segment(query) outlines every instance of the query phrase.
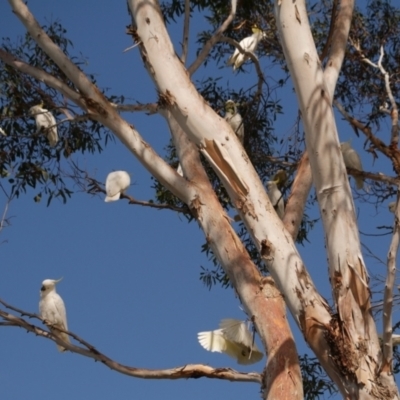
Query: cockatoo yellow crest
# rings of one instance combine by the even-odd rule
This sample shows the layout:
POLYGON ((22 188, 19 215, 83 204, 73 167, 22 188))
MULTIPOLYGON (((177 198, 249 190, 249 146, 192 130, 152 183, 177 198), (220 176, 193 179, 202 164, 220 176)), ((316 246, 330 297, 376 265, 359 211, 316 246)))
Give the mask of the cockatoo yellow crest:
MULTIPOLYGON (((241 40, 239 44, 244 51, 254 53, 261 39, 265 37, 265 33, 260 30, 257 26, 253 26, 252 29, 253 34, 252 35, 241 40)), ((233 70, 238 69, 243 63, 249 59, 249 56, 242 53, 236 48, 232 56, 227 60, 227 65, 233 65, 233 70)))
POLYGON ((107 177, 105 186, 106 190, 106 196, 104 202, 110 202, 115 201, 120 199, 120 195, 125 192, 130 185, 130 178, 129 174, 125 171, 116 171, 109 173, 107 177))
MULTIPOLYGON (((351 147, 351 142, 349 141, 340 143, 341 150, 343 157, 344 162, 346 167, 355 169, 361 171, 363 171, 360 157, 356 151, 351 147)), ((356 185, 357 189, 363 189, 363 179, 360 175, 354 178, 356 185)))
POLYGON ((232 100, 228 100, 225 104, 225 119, 231 127, 238 137, 242 145, 243 145, 244 139, 244 127, 241 115, 237 112, 237 107, 234 101, 232 100))
POLYGON ((57 130, 56 121, 52 113, 46 109, 42 108, 43 104, 39 104, 34 106, 30 108, 29 112, 31 116, 35 118, 37 130, 36 133, 42 131, 45 133, 51 147, 53 147, 57 144, 58 140, 58 135, 57 130))
POLYGON ((255 363, 261 360, 263 356, 263 354, 253 342, 253 337, 251 333, 248 329, 245 322, 233 319, 223 319, 220 323, 220 329, 212 331, 198 333, 198 340, 202 347, 209 351, 224 353, 233 358, 236 359, 239 364, 247 365, 255 363))
MULTIPOLYGON (((65 306, 63 300, 56 292, 55 286, 62 278, 58 280, 47 279, 42 282, 42 286, 40 290, 40 298, 39 307, 40 315, 45 321, 53 335, 61 339, 66 343, 70 343, 69 335, 54 328, 59 328, 66 331, 68 330, 65 306)), ((66 348, 57 344, 57 348, 61 353, 67 350, 66 348)))

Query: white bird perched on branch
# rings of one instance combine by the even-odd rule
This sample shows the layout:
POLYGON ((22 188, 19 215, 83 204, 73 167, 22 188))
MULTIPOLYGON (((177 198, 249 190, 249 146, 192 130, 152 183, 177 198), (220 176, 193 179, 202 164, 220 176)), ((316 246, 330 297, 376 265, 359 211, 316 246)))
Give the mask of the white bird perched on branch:
MULTIPOLYGON (((62 278, 58 280, 47 279, 42 282, 42 286, 40 290, 40 300, 39 305, 40 315, 45 321, 53 335, 61 339, 66 343, 70 343, 69 335, 54 328, 59 328, 66 331, 68 331, 65 306, 62 299, 56 292, 55 286, 62 278)), ((57 344, 57 349, 61 352, 68 350, 64 347, 57 344)))
MULTIPOLYGON (((347 141, 349 142, 344 142, 340 143, 341 150, 343 157, 344 162, 346 167, 355 169, 361 171, 363 171, 360 157, 356 151, 351 147, 351 141, 347 141)), ((355 179, 357 189, 363 189, 363 179, 360 175, 353 178, 355 179)))
POLYGON ((241 115, 237 112, 237 107, 234 101, 232 100, 228 100, 225 104, 225 119, 231 127, 238 137, 242 145, 243 145, 244 139, 244 127, 241 115))
POLYGON ((116 171, 109 173, 107 177, 105 186, 106 190, 106 196, 104 202, 110 202, 115 201, 120 199, 121 193, 124 193, 130 185, 130 178, 129 174, 125 171, 116 171))
POLYGON ((273 206, 280 219, 283 219, 285 207, 284 204, 283 196, 281 192, 278 188, 279 178, 276 180, 269 181, 266 183, 267 189, 267 193, 271 203, 273 206))
POLYGON ((224 353, 233 358, 236 359, 239 364, 249 365, 257 362, 261 360, 263 355, 253 340, 253 336, 247 327, 245 322, 234 319, 222 319, 219 325, 220 329, 212 331, 198 333, 198 340, 202 347, 209 351, 224 353))
POLYGON ((390 202, 388 205, 389 210, 391 213, 395 213, 396 209, 396 202, 390 202))
MULTIPOLYGON (((259 28, 257 26, 253 26, 252 29, 253 34, 252 35, 241 40, 239 44, 244 51, 254 53, 258 45, 262 38, 266 36, 264 32, 259 28)), ((246 61, 251 57, 240 52, 238 48, 236 48, 232 56, 227 60, 227 65, 233 65, 233 70, 237 69, 246 61)))
POLYGON ((36 133, 44 131, 49 142, 50 146, 54 147, 58 141, 58 135, 57 130, 56 121, 52 113, 46 109, 42 108, 43 104, 41 103, 30 108, 29 112, 35 119, 37 129, 36 133))

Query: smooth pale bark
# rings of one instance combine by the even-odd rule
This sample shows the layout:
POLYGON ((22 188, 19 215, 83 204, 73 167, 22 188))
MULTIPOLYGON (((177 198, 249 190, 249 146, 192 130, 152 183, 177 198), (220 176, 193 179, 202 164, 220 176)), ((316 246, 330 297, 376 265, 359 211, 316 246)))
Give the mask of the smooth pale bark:
POLYGON ((284 228, 271 205, 261 182, 234 134, 227 123, 211 109, 195 89, 182 65, 176 55, 167 33, 156 1, 130 0, 129 4, 135 21, 137 32, 140 42, 139 46, 145 65, 161 93, 161 101, 168 109, 184 131, 208 160, 222 181, 256 245, 274 280, 285 297, 285 301, 306 338, 324 366, 344 393, 347 383, 343 383, 335 363, 330 355, 326 332, 331 330, 331 317, 329 307, 317 291, 299 255, 290 235, 284 228))
POLYGON ((201 163, 197 149, 182 130, 179 125, 170 113, 162 111, 169 125, 181 164, 184 176, 192 182, 198 189, 198 209, 195 213, 213 251, 228 275, 248 314, 255 324, 267 354, 267 362, 263 378, 263 399, 289 399, 287 400, 303 399, 302 377, 295 343, 286 317, 285 306, 282 296, 275 287, 272 278, 262 278, 257 268, 248 256, 247 252, 230 223, 226 214, 218 200, 201 163), (244 279, 246 270, 249 276, 257 277, 258 281, 244 279), (217 230, 210 230, 209 226, 218 226, 217 230))
MULTIPOLYGON (((332 96, 325 81, 308 22, 307 12, 303 1, 295 1, 277 1, 276 6, 277 23, 283 45, 285 56, 295 87, 306 135, 306 144, 325 232, 331 282, 338 315, 332 322, 328 333, 333 361, 343 384, 339 385, 342 394, 354 398, 381 398, 389 389, 391 396, 399 396, 392 377, 381 375, 381 380, 376 379, 381 363, 380 349, 375 325, 371 314, 367 272, 362 257, 354 208, 346 171, 340 151, 338 137, 332 107, 332 96)), ((327 371, 333 379, 334 369, 327 371)), ((317 355, 322 350, 317 348, 317 355)))
MULTIPOLYGON (((291 312, 305 334, 316 337, 313 342, 319 343, 325 341, 323 331, 331 319, 328 306, 316 290, 289 233, 284 228, 281 221, 276 214, 255 171, 242 147, 226 121, 214 112, 197 92, 176 55, 167 33, 156 1, 130 0, 129 4, 137 27, 137 33, 141 41, 139 47, 146 66, 160 91, 163 102, 187 135, 208 160, 222 181, 262 256, 272 276, 284 295, 291 312)), ((330 363, 327 351, 321 358, 325 363, 330 363)))

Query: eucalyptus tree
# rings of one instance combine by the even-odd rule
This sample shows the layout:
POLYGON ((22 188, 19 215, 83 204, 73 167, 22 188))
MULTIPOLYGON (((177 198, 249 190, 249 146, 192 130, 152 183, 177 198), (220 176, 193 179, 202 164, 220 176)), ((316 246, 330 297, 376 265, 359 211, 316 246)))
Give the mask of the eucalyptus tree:
MULTIPOLYGON (((27 30, 27 36, 17 45, 6 39, 0 51, 1 70, 1 174, 10 199, 19 195, 28 185, 40 188, 36 201, 46 194, 49 203, 54 196, 68 197, 72 194, 60 162, 69 160, 70 175, 77 182, 87 181, 88 192, 104 190, 72 161, 77 152, 100 152, 109 139, 118 138, 155 178, 155 201, 147 205, 177 210, 199 224, 206 238, 203 248, 214 262, 215 269, 202 271, 202 278, 208 286, 216 282, 233 287, 260 337, 268 358, 263 374, 245 374, 197 366, 179 370, 151 372, 125 369, 105 356, 94 351, 75 335, 83 347, 61 342, 69 350, 100 360, 112 368, 132 376, 163 378, 211 376, 226 379, 258 382, 265 398, 316 398, 325 390, 337 390, 347 399, 367 399, 400 398, 393 376, 392 309, 399 230, 400 207, 396 206, 392 241, 388 255, 387 275, 383 295, 383 339, 379 340, 371 302, 371 288, 361 248, 353 197, 347 173, 368 183, 368 191, 357 195, 378 204, 397 193, 400 155, 398 148, 399 49, 400 13, 389 2, 373 0, 363 10, 355 8, 352 0, 305 4, 302 0, 251 1, 184 1, 128 0, 130 24, 127 30, 159 95, 153 104, 124 104, 124 96, 108 96, 84 70, 83 60, 70 54, 69 43, 60 24, 41 28, 22 0, 9 0, 12 10, 27 30), (324 230, 330 283, 332 288, 332 305, 323 299, 296 247, 305 239, 314 222, 304 213, 308 202, 317 202, 324 230), (365 147, 372 157, 382 156, 393 168, 395 176, 345 167, 336 124, 340 114, 358 134, 365 136, 365 147), (163 115, 172 136, 165 155, 158 155, 137 130, 120 115, 120 111, 142 110, 163 115), (225 63, 235 49, 249 60, 238 67, 240 75, 251 65, 256 79, 248 86, 239 89, 221 85, 214 68, 203 82, 194 81, 197 69, 225 63), (59 142, 52 148, 43 133, 27 134, 26 110, 42 101, 48 110, 65 117, 58 125, 59 142), (286 205, 283 219, 279 218, 262 182, 278 174, 286 205), (293 335, 284 317, 286 305, 317 359, 298 356, 293 335), (245 129, 242 143, 220 112, 229 98, 239 107, 245 129), (188 63, 188 44, 194 42, 189 23, 199 13, 206 13, 209 28, 197 34, 198 53, 194 61, 188 63), (280 137, 274 130, 275 118, 284 111, 297 123, 294 138, 280 137), (166 28, 182 17, 182 49, 174 48, 166 28), (250 35, 255 26, 263 32, 255 53, 246 51, 238 43, 250 35), (281 97, 289 84, 294 86, 299 109, 282 110, 281 97), (389 120, 391 129, 385 137, 377 133, 389 120), (318 375, 321 366, 335 385, 318 375), (235 224, 229 213, 234 210, 239 224, 235 224), (273 75, 265 76, 266 64, 273 75), (309 195, 313 185, 317 197, 309 195), (304 375, 304 395, 301 371, 304 375)), ((58 338, 13 316, 20 326, 60 343, 58 338)), ((12 318, 7 312, 0 311, 2 319, 12 318)))

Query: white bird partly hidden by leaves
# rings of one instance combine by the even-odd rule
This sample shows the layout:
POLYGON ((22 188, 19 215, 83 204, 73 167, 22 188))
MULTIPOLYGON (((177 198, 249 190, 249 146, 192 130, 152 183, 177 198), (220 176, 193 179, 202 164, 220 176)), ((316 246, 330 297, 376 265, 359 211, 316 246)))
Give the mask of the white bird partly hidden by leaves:
POLYGON ((238 137, 242 145, 243 145, 244 141, 244 127, 241 115, 237 112, 237 107, 234 101, 230 99, 225 104, 225 119, 231 127, 238 137))
MULTIPOLYGON (((363 171, 360 157, 356 151, 351 147, 351 141, 347 141, 349 142, 344 142, 340 143, 341 150, 343 157, 344 162, 346 167, 355 169, 361 171, 363 171)), ((363 189, 363 179, 360 175, 353 178, 355 179, 357 189, 363 189)))
POLYGON ((278 187, 279 181, 279 177, 278 179, 270 181, 269 180, 266 184, 268 197, 269 197, 270 201, 274 208, 280 219, 283 219, 285 209, 283 196, 281 192, 278 187))
POLYGON ((254 342, 252 334, 247 327, 246 322, 234 319, 222 319, 219 325, 220 329, 212 331, 198 333, 198 340, 202 347, 209 351, 224 353, 233 358, 236 359, 239 364, 247 365, 255 363, 261 360, 263 356, 263 354, 254 342))
MULTIPOLYGON (((254 53, 258 45, 262 38, 266 36, 264 32, 259 28, 257 26, 253 26, 252 29, 253 34, 252 35, 241 40, 239 44, 244 51, 254 53)), ((232 56, 231 55, 227 62, 227 65, 233 65, 233 70, 237 69, 246 61, 250 58, 249 56, 244 54, 240 52, 238 48, 236 48, 232 56)))
POLYGON ((110 202, 115 201, 120 199, 121 193, 124 193, 130 185, 130 178, 129 174, 125 171, 116 171, 109 173, 107 177, 105 186, 106 190, 106 196, 104 202, 110 202))
POLYGON ((43 131, 45 133, 48 140, 51 146, 53 147, 57 144, 58 140, 58 135, 57 130, 56 121, 52 113, 46 109, 42 108, 43 104, 32 106, 29 111, 29 114, 35 118, 37 130, 36 133, 43 131))
POLYGON ((389 210, 391 213, 395 213, 396 209, 396 202, 394 201, 395 202, 390 202, 388 205, 389 210))
MULTIPOLYGON (((68 330, 65 306, 63 300, 56 291, 55 286, 62 278, 58 280, 47 279, 42 282, 42 286, 40 290, 40 296, 39 309, 41 318, 44 319, 53 335, 61 339, 65 342, 70 343, 69 335, 54 328, 59 328, 66 331, 68 330)), ((68 350, 64 347, 57 344, 57 349, 61 352, 68 350)))

